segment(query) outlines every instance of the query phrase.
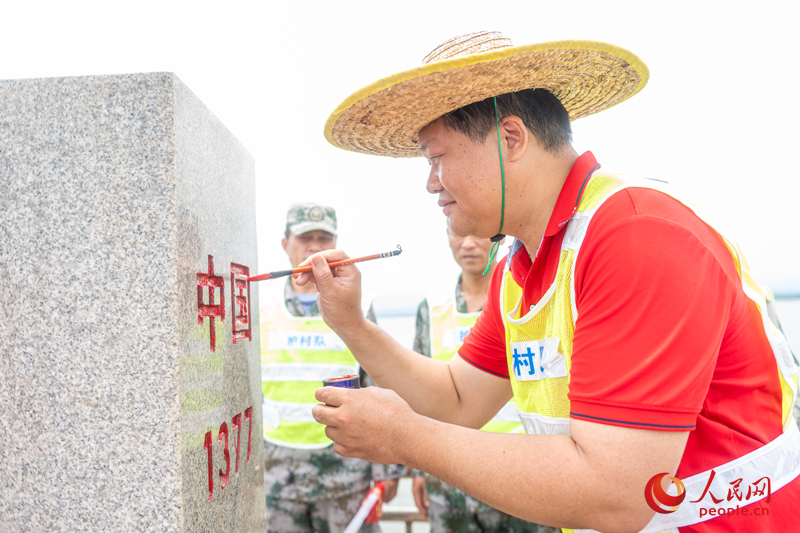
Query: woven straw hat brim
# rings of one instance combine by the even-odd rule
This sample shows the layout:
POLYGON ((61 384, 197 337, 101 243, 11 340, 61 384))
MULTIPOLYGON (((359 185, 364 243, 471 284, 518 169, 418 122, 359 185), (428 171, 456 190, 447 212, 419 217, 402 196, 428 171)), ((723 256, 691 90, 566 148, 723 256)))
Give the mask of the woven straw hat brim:
POLYGON ((512 47, 431 63, 384 78, 354 93, 343 101, 326 121, 324 135, 330 143, 342 149, 369 154, 396 157, 419 157, 418 134, 421 129, 438 118, 461 107, 490 97, 531 88, 544 88, 556 95, 574 120, 605 110, 624 101, 638 93, 649 80, 649 69, 635 54, 614 45, 592 41, 558 41, 512 47))

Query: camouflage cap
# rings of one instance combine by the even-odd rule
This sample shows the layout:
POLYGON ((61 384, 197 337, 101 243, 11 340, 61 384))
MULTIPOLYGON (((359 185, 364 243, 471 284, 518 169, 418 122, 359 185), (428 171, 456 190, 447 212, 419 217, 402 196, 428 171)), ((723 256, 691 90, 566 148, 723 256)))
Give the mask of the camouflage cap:
POLYGON ((287 222, 286 229, 294 235, 298 235, 315 230, 320 230, 328 232, 335 236, 337 235, 337 223, 335 210, 331 207, 326 206, 314 203, 299 203, 291 206, 287 214, 287 222))

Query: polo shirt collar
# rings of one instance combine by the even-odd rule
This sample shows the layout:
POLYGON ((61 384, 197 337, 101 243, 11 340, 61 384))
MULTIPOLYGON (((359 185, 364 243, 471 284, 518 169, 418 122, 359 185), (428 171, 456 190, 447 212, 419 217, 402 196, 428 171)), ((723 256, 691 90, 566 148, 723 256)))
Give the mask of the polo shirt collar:
MULTIPOLYGON (((592 174, 601 167, 590 150, 580 155, 574 163, 560 192, 547 226, 543 238, 551 237, 557 234, 577 210, 587 183, 592 174)), ((524 246, 521 241, 515 238, 507 258, 507 266, 510 266, 514 257, 523 263, 523 270, 530 268, 531 262, 526 253, 523 259, 515 253, 524 246)))
POLYGON ((554 236, 566 224, 578 208, 585 187, 594 171, 601 167, 590 150, 580 155, 574 163, 558 197, 544 234, 545 237, 554 236))

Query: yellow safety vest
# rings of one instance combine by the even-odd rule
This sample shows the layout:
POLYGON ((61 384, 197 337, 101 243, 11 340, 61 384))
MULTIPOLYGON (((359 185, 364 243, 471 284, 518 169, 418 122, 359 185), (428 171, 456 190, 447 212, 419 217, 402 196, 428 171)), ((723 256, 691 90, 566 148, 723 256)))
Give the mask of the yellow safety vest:
MULTIPOLYGON (((467 335, 477 320, 481 312, 469 313, 460 313, 455 304, 456 299, 454 293, 440 293, 429 294, 426 298, 429 310, 429 328, 431 352, 432 358, 448 362, 458 351, 467 335)), ((486 424, 480 429, 483 431, 500 433, 523 432, 517 409, 512 399, 486 424)))
MULTIPOLYGON (((534 434, 569 434, 570 403, 568 397, 574 331, 577 314, 572 273, 585 235, 594 214, 607 199, 617 192, 630 187, 642 187, 664 192, 690 208, 703 220, 708 223, 691 203, 654 182, 629 182, 612 175, 595 174, 586 187, 577 210, 568 223, 555 280, 537 304, 529 309, 521 310, 523 289, 514 280, 510 271, 511 257, 522 244, 516 241, 506 263, 500 295, 505 328, 507 359, 514 397, 526 432, 534 434)), ((737 478, 758 474, 770 477, 773 492, 796 478, 800 470, 800 433, 791 415, 797 391, 797 368, 784 336, 768 317, 764 294, 752 275, 738 245, 726 239, 726 243, 734 259, 746 295, 758 304, 765 330, 774 354, 782 389, 782 417, 784 432, 779 438, 732 462, 714 467, 716 474, 712 488, 717 487, 723 494, 737 478)), ((708 502, 691 503, 687 497, 676 512, 669 514, 657 514, 643 532, 673 531, 714 517, 699 518, 699 506, 712 507, 708 502)), ((687 493, 700 495, 710 475, 710 470, 683 480, 687 493)))
MULTIPOLYGON (((264 431, 264 439, 276 445, 299 449, 321 449, 333 444, 325 435, 325 426, 317 423, 312 416, 312 407, 319 403, 313 395, 323 379, 351 374, 358 374, 359 368, 355 359, 344 343, 324 322, 321 316, 296 317, 290 314, 283 299, 278 305, 262 308, 260 325, 264 431)), ((365 295, 362 299, 362 310, 366 316, 373 299, 365 295)))

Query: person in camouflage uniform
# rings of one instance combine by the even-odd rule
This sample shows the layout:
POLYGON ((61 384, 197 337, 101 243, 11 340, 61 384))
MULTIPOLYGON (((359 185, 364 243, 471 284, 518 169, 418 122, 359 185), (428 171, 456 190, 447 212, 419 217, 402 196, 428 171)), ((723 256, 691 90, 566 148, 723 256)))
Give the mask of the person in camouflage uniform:
MULTIPOLYGON (((509 533, 558 533, 561 529, 542 526, 516 518, 481 502, 435 477, 423 472, 413 471, 414 478, 412 491, 419 511, 428 516, 432 533, 482 533, 486 532, 509 533)), ((481 312, 491 274, 496 265, 492 264, 489 272, 483 276, 485 266, 489 260, 489 252, 492 244, 489 240, 472 237, 462 238, 455 235, 448 228, 448 239, 454 258, 462 269, 453 295, 455 308, 461 314, 481 312)), ((435 349, 432 345, 430 301, 441 298, 425 298, 419 305, 416 318, 413 351, 432 358, 435 349)))
MULTIPOLYGON (((276 444, 265 439, 265 477, 268 533, 339 533, 344 529, 356 513, 373 481, 383 480, 386 490, 383 501, 388 502, 396 494, 398 479, 407 470, 403 465, 377 465, 358 459, 342 457, 332 451, 332 446, 314 449, 301 449, 276 444)), ((336 215, 332 208, 315 204, 295 204, 288 211, 287 226, 283 246, 294 267, 314 253, 335 247, 336 227, 336 215)), ((286 311, 293 317, 316 317, 320 315, 312 286, 296 288, 291 277, 286 282, 283 297, 286 311)), ((375 384, 362 369, 360 375, 362 388, 375 384)), ((364 526, 360 531, 377 533, 381 529, 376 525, 364 526)), ((371 304, 366 316, 370 321, 377 322, 371 304)), ((262 355, 267 349, 267 336, 262 333, 262 355)), ((265 425, 273 423, 266 420, 269 415, 265 403, 265 425)))
MULTIPOLYGON (((430 323, 430 310, 427 298, 422 300, 418 306, 415 322, 415 334, 413 342, 413 351, 431 358, 432 351, 431 346, 430 323)), ((460 312, 467 313, 467 306, 462 289, 462 279, 463 273, 458 278, 454 296, 456 309, 460 312)))

